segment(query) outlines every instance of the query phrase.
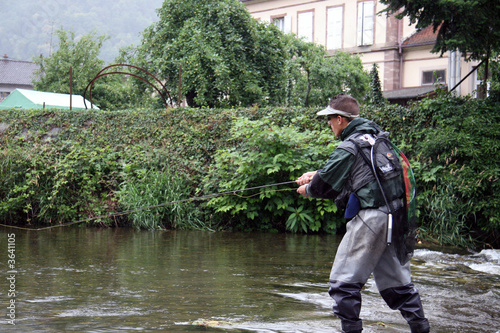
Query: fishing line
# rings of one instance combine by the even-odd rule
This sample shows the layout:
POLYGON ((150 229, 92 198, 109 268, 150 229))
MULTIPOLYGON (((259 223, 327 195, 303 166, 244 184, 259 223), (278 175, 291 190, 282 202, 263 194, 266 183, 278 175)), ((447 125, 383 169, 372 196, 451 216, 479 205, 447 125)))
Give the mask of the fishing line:
MULTIPOLYGON (((285 185, 289 184, 296 183, 296 181, 288 181, 279 183, 258 186, 242 189, 223 192, 212 194, 173 201, 160 204, 142 207, 128 210, 120 212, 83 219, 66 223, 50 226, 39 228, 29 228, 21 227, 10 225, 0 224, 0 226, 17 229, 24 230, 28 230, 37 231, 44 230, 72 225, 87 222, 94 220, 112 217, 122 216, 139 211, 171 205, 192 201, 209 199, 225 195, 235 195, 244 198, 246 196, 240 196, 235 193, 246 191, 265 188, 275 186, 285 185)), ((268 192, 285 191, 283 190, 269 190, 268 192)), ((251 197, 262 193, 258 193, 247 197, 251 197)), ((290 188, 285 190, 291 190, 290 188)))

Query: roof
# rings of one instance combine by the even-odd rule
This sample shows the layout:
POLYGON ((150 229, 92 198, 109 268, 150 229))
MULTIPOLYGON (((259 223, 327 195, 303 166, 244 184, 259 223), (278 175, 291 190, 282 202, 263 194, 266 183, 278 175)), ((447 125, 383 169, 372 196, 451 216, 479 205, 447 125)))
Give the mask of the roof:
POLYGON ((436 87, 433 85, 429 86, 417 87, 398 89, 400 90, 384 91, 382 95, 386 98, 390 99, 395 98, 415 98, 427 95, 427 94, 435 91, 436 87))
POLYGON ((429 26, 421 30, 416 32, 410 36, 402 43, 403 47, 434 44, 436 42, 437 36, 437 31, 439 30, 439 26, 435 33, 432 25, 429 26))
MULTIPOLYGON (((69 109, 70 105, 70 95, 66 94, 54 93, 37 91, 22 89, 16 89, 0 103, 0 109, 13 108, 19 108, 28 109, 32 108, 37 109, 44 108, 50 108, 69 109)), ((72 95, 71 101, 72 109, 86 109, 84 102, 84 98, 80 95, 72 95)), ((85 100, 88 108, 91 105, 89 101, 85 100)), ((94 108, 98 108, 94 104, 94 108)))
POLYGON ((32 85, 33 77, 35 71, 39 67, 34 63, 29 61, 13 60, 3 57, 5 58, 0 58, 0 84, 32 85))

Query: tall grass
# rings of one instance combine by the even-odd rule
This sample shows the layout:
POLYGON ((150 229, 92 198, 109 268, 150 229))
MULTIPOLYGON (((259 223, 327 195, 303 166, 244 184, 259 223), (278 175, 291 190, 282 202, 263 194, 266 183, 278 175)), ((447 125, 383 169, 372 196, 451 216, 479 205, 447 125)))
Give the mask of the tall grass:
POLYGON ((167 168, 162 171, 149 171, 138 177, 132 177, 121 184, 120 188, 117 192, 120 203, 124 210, 129 210, 140 209, 137 211, 130 213, 128 219, 135 228, 152 230, 157 229, 204 229, 208 227, 199 219, 200 214, 193 202, 169 203, 190 198, 190 186, 188 182, 176 172, 167 168), (147 207, 156 206, 161 205, 162 206, 145 209, 141 209, 147 207))
POLYGON ((438 188, 435 193, 428 195, 422 195, 423 207, 426 211, 424 217, 424 222, 419 231, 421 237, 430 240, 434 239, 438 244, 457 246, 464 248, 474 248, 474 240, 471 236, 469 224, 467 218, 470 212, 468 208, 473 204, 472 200, 464 202, 456 197, 450 184, 444 188, 438 188))

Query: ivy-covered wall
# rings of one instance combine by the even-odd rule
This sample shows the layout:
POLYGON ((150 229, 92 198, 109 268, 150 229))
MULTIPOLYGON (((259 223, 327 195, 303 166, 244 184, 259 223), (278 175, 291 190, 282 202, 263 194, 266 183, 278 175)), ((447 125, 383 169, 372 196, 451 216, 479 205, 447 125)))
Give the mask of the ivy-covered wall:
MULTIPOLYGON (((0 177, 2 181, 0 187, 0 219, 3 223, 20 225, 29 224, 40 226, 75 221, 207 194, 218 193, 222 187, 216 182, 225 180, 207 178, 211 166, 214 175, 214 159, 217 150, 238 146, 238 142, 231 139, 231 128, 236 119, 244 118, 250 121, 266 118, 272 119, 274 126, 287 126, 296 116, 313 115, 313 110, 296 109, 292 110, 278 109, 201 109, 181 108, 166 110, 130 110, 107 112, 93 110, 83 111, 45 110, 4 110, 0 117, 0 140, 1 146, 0 177)), ((205 207, 206 201, 201 201, 130 214, 92 220, 90 223, 126 225, 131 223, 140 227, 193 228, 233 228, 226 214, 214 214, 215 207, 205 207), (184 216, 190 221, 184 221, 180 209, 191 213, 184 216), (172 211, 176 211, 177 220, 172 221, 172 211)), ((262 229, 285 230, 283 223, 278 222, 265 228, 241 226, 241 229, 262 229)), ((301 128, 318 126, 316 122, 305 121, 301 128)), ((283 179, 272 178, 277 181, 291 180, 290 176, 283 179)))

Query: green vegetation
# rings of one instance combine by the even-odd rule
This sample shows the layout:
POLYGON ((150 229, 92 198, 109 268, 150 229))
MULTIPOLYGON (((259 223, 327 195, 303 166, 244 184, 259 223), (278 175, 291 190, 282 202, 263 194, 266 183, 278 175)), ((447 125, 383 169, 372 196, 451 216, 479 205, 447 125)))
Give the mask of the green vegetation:
POLYGON ((286 105, 298 105, 307 107, 314 106, 324 106, 331 97, 341 93, 348 93, 359 100, 363 99, 368 89, 369 81, 369 77, 363 68, 360 58, 341 51, 336 51, 333 56, 327 56, 323 46, 305 42, 297 39, 296 36, 288 36, 292 38, 289 45, 290 48, 289 53, 287 82, 282 84, 287 87, 287 98, 286 105))
MULTIPOLYGON (((85 96, 89 101, 92 94, 92 103, 98 105, 100 109, 111 110, 123 109, 132 107, 150 107, 154 105, 154 100, 145 89, 136 89, 142 82, 138 79, 125 75, 105 75, 96 80, 92 86, 92 91, 89 84, 103 68, 104 62, 97 57, 103 44, 110 37, 104 36, 97 36, 95 32, 84 35, 77 39, 75 33, 62 30, 58 30, 54 32, 58 38, 58 49, 49 57, 34 57, 34 62, 40 67, 34 74, 40 80, 34 80, 34 90, 69 94, 71 86, 73 94, 85 96), (69 74, 72 69, 72 75, 69 74)), ((106 73, 120 72, 130 74, 129 68, 113 68, 104 72, 106 73)), ((127 51, 123 50, 117 60, 121 62, 127 58, 127 51)), ((142 77, 146 75, 138 75, 142 77)))
POLYGON ((84 95, 83 94, 87 85, 100 70, 103 66, 105 62, 98 58, 98 53, 107 37, 105 36, 98 36, 94 33, 90 33, 84 36, 77 41, 74 32, 69 33, 63 30, 56 30, 56 34, 59 40, 59 47, 55 53, 49 57, 35 57, 34 61, 40 68, 33 74, 40 80, 34 81, 34 90, 63 93, 70 93, 70 88, 72 85, 74 94, 84 95), (72 82, 70 82, 70 68, 72 68, 72 82))
MULTIPOLYGON (((363 98, 368 87, 369 78, 359 58, 340 51, 329 57, 324 47, 299 40, 293 34, 284 35, 276 26, 259 22, 252 18, 243 4, 236 0, 226 0, 213 3, 196 0, 187 1, 167 0, 158 12, 160 20, 144 31, 142 43, 139 47, 123 47, 115 62, 143 68, 163 82, 168 92, 168 103, 178 103, 179 97, 192 107, 222 107, 279 106, 290 105, 304 107, 322 105, 330 96, 347 92, 358 98, 363 98)), ((104 62, 97 57, 103 44, 110 37, 97 35, 93 32, 77 38, 75 33, 60 29, 55 32, 59 40, 57 49, 50 57, 35 57, 33 61, 41 67, 35 76, 41 79, 34 83, 35 90, 65 93, 70 93, 70 68, 73 69, 73 93, 90 98, 91 91, 86 89, 91 81, 99 72, 102 76, 92 85, 92 101, 103 110, 115 110, 131 108, 157 108, 165 106, 156 90, 142 80, 154 83, 159 90, 159 84, 140 70, 125 66, 108 68, 101 72, 104 62)))
MULTIPOLYGON (((231 129, 230 147, 218 151, 214 158, 214 162, 205 181, 206 187, 212 191, 219 192, 229 191, 233 189, 248 188, 266 184, 272 184, 296 179, 306 171, 317 170, 318 161, 322 161, 337 145, 327 127, 320 130, 311 129, 311 117, 292 114, 284 121, 285 114, 277 118, 273 115, 257 120, 250 120, 246 118, 236 119, 231 129)), ((264 189, 247 196, 223 196, 212 199, 208 204, 219 213, 225 213, 229 216, 225 218, 231 228, 250 230, 254 229, 274 231, 290 230, 294 232, 324 231, 334 232, 342 220, 332 214, 338 210, 332 200, 305 199, 295 193, 296 186, 291 185, 287 188, 278 188, 264 189)))
MULTIPOLYGON (((160 185, 155 191, 161 191, 170 184, 175 185, 171 190, 169 199, 185 199, 184 195, 192 195, 203 174, 225 131, 219 125, 227 114, 218 115, 217 110, 206 111, 175 109, 166 115, 164 110, 102 112, 91 110, 78 113, 58 110, 5 110, 2 114, 0 121, 8 126, 1 136, 2 147, 0 165, 0 175, 2 179, 0 213, 3 222, 18 224, 53 224, 100 216, 126 209, 131 209, 143 204, 149 205, 157 203, 142 197, 133 195, 132 191, 148 191, 147 184, 137 184, 144 180, 160 185), (155 172, 166 172, 174 169, 167 178, 155 177, 155 172), (213 117, 208 121, 202 121, 209 113, 213 117), (182 186, 176 182, 182 180, 182 186), (214 137, 211 128, 216 132, 214 137)), ((95 219, 94 223, 124 223, 123 217, 112 219, 95 219)), ((176 219, 168 222, 164 226, 181 225, 176 219)), ((192 213, 193 219, 189 224, 198 224, 196 215, 192 213)))
POLYGON ((382 105, 388 102, 386 101, 383 96, 381 83, 380 81, 378 69, 378 64, 374 63, 370 72, 370 89, 367 96, 370 104, 373 105, 382 105))
MULTIPOLYGON (((105 112, 98 111, 74 112, 59 110, 5 110, 1 116, 0 157, 0 219, 2 223, 20 225, 52 225, 212 194, 293 180, 304 172, 319 168, 337 144, 325 123, 315 116, 316 109, 299 108, 207 109, 180 108, 167 110, 136 110, 105 112)), ((362 116, 372 119, 391 132, 391 136, 412 162, 418 184, 419 236, 423 239, 447 245, 500 247, 499 152, 500 148, 498 103, 492 99, 480 100, 440 96, 405 108, 392 105, 364 106, 362 116)), ((133 225, 139 228, 203 228, 215 230, 246 230, 308 232, 335 232, 344 220, 331 201, 303 199, 295 193, 296 185, 264 188, 136 211, 130 214, 94 219, 92 223, 100 225, 133 225)))
POLYGON ((120 184, 119 189, 116 194, 119 199, 120 205, 127 211, 133 211, 128 214, 128 219, 134 227, 146 229, 201 229, 210 227, 199 220, 199 213, 192 204, 187 202, 177 203, 177 201, 189 198, 191 189, 188 187, 181 174, 174 171, 167 167, 166 169, 157 171, 147 171, 143 169, 139 170, 135 173, 127 173, 124 181, 120 184), (166 203, 173 203, 168 205, 163 205, 166 203), (143 209, 146 207, 152 207, 149 209, 143 209))
POLYGON ((273 26, 260 24, 251 17, 243 4, 235 0, 224 0, 213 2, 194 0, 189 1, 179 0, 166 0, 158 12, 160 20, 148 28, 143 34, 144 38, 137 57, 138 65, 158 74, 173 91, 177 91, 179 71, 181 66, 182 95, 186 97, 188 105, 195 107, 200 106, 226 106, 249 105, 262 102, 265 97, 275 100, 280 96, 279 83, 282 79, 286 58, 284 54, 286 45, 282 34, 273 26))
POLYGON ((470 246, 476 242, 489 244, 497 248, 500 246, 500 199, 499 195, 500 185, 498 181, 500 174, 498 163, 500 156, 500 124, 499 103, 493 99, 481 100, 466 98, 453 98, 445 94, 435 99, 427 99, 408 108, 391 105, 382 108, 374 107, 366 109, 365 116, 381 124, 387 129, 411 161, 417 179, 420 227, 420 236, 425 239, 448 245, 470 246))
POLYGON ((244 5, 238 0, 222 0, 215 2, 195 0, 165 0, 159 11, 159 20, 144 31, 142 43, 137 49, 137 53, 130 59, 131 63, 154 73, 160 80, 165 81, 174 100, 178 100, 179 75, 181 80, 181 94, 190 107, 249 107, 253 105, 268 106, 310 106, 322 104, 332 95, 348 91, 355 97, 362 97, 367 89, 368 78, 358 57, 339 52, 332 57, 328 57, 324 47, 302 41, 290 34, 286 35, 271 24, 259 22, 252 17, 244 5))

